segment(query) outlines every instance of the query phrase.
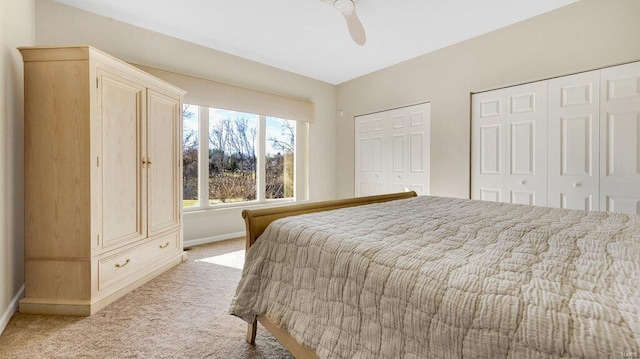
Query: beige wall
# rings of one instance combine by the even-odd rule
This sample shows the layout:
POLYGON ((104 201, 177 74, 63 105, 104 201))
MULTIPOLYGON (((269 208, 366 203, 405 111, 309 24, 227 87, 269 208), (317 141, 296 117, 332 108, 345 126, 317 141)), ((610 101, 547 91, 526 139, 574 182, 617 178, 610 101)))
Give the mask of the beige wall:
MULTIPOLYGON (((316 122, 311 125, 309 137, 310 199, 315 200, 352 196, 354 171, 353 116, 429 101, 432 105, 431 180, 432 195, 469 197, 470 137, 470 93, 510 85, 578 72, 640 59, 640 42, 636 39, 640 30, 640 0, 584 0, 566 7, 342 84, 337 87, 103 17, 47 0, 36 0, 37 44, 90 44, 126 61, 262 91, 314 101, 316 122)), ((187 214, 185 224, 185 239, 220 238, 244 231, 238 210, 226 209, 209 213, 187 214)))
MULTIPOLYGON (((37 38, 38 45, 88 44, 128 62, 271 93, 310 101, 315 104, 315 122, 309 127, 309 200, 335 199, 335 90, 335 86, 224 53, 77 9, 48 0, 36 0, 37 38)), ((208 238, 219 239, 244 231, 244 225, 239 210, 225 210, 185 215, 185 240, 208 238)))
POLYGON ((12 300, 16 299, 24 282, 23 255, 24 251, 23 180, 23 73, 21 56, 15 47, 35 44, 35 13, 33 0, 1 0, 0 5, 0 162, 0 333, 3 330, 14 309, 12 300))
POLYGON ((337 152, 341 159, 337 164, 337 197, 348 197, 353 195, 354 164, 353 160, 354 144, 353 116, 429 101, 431 105, 431 194, 443 196, 468 197, 470 182, 470 93, 584 71, 640 59, 640 0, 583 0, 566 7, 496 31, 339 85, 337 93, 337 111, 344 110, 344 117, 337 121, 337 152))

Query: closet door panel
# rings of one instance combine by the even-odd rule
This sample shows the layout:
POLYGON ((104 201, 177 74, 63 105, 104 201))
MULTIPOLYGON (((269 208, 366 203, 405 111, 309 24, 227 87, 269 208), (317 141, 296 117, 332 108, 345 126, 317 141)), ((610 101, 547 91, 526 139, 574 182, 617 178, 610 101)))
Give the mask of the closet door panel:
POLYGON ((547 206, 547 80, 534 83, 513 87, 506 89, 506 113, 505 117, 506 129, 506 173, 505 184, 507 197, 506 202, 531 205, 547 206))
POLYGON ((600 150, 601 154, 600 169, 600 190, 601 210, 625 213, 640 214, 640 63, 632 63, 601 70, 601 82, 600 141, 600 150))
POLYGON ((429 104, 421 104, 372 114, 355 117, 355 160, 356 166, 354 187, 356 196, 373 195, 414 190, 420 195, 429 194, 429 104))
POLYGON ((410 149, 411 145, 410 143, 411 139, 407 133, 407 128, 409 125, 408 116, 401 110, 391 110, 386 112, 386 116, 390 122, 391 156, 391 162, 390 171, 387 175, 387 179, 391 186, 391 192, 400 192, 409 190, 406 181, 405 174, 408 169, 411 153, 410 149))
POLYGON ((393 192, 414 190, 419 195, 429 195, 429 130, 430 126, 429 111, 429 103, 388 111, 392 126, 391 131, 393 159, 388 179, 392 186, 393 192))
POLYGON ((549 80, 548 133, 548 147, 549 151, 548 160, 548 205, 552 207, 582 210, 599 210, 599 127, 600 71, 592 71, 585 73, 549 80))
POLYGON ((385 175, 387 164, 385 158, 389 151, 385 151, 384 130, 384 122, 382 117, 378 114, 362 116, 356 118, 355 128, 357 137, 355 153, 356 158, 355 191, 355 196, 364 196, 381 194, 390 192, 387 185, 385 175))
POLYGON ((369 132, 371 131, 371 124, 369 120, 362 118, 356 118, 355 125, 355 132, 356 136, 355 147, 355 188, 354 186, 355 196, 365 196, 370 195, 369 177, 371 165, 371 141, 369 132))
POLYGON ((505 138, 505 90, 497 90, 473 95, 472 102, 472 199, 500 202, 505 200, 505 158, 504 154, 505 150, 504 142, 505 138))

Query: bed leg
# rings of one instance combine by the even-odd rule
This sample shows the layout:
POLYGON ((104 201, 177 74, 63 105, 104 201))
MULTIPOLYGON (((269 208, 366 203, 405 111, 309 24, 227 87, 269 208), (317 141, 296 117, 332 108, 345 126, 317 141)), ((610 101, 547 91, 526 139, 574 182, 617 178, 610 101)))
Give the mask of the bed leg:
POLYGON ((251 344, 255 344, 256 333, 257 329, 257 322, 255 319, 252 324, 248 324, 247 331, 247 335, 246 339, 247 343, 251 344))

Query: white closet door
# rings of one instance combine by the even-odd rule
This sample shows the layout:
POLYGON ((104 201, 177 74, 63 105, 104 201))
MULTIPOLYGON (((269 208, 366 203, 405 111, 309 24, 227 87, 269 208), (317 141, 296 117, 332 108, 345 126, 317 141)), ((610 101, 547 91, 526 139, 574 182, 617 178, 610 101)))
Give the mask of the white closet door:
POLYGON ((640 63, 632 63, 601 70, 600 137, 601 164, 600 171, 600 210, 625 213, 640 214, 640 63))
POLYGON ((548 106, 548 206, 559 208, 586 210, 599 210, 599 130, 600 72, 595 70, 590 72, 558 78, 549 81, 548 106))
POLYGON ((488 201, 501 202, 506 201, 505 190, 505 121, 505 89, 492 91, 472 95, 472 189, 471 198, 488 201))
POLYGON ((507 107, 506 120, 507 131, 506 138, 507 153, 506 164, 506 189, 507 197, 506 202, 543 206, 547 206, 547 80, 534 83, 508 88, 506 90, 507 107))
POLYGON ((420 195, 426 195, 430 193, 429 164, 430 142, 430 104, 428 103, 366 115, 355 117, 355 161, 356 165, 355 178, 355 196, 373 195, 414 190, 420 195))
POLYGON ((388 121, 385 121, 382 113, 374 114, 356 117, 355 124, 356 141, 355 148, 355 163, 356 167, 355 176, 355 192, 356 196, 364 196, 381 194, 391 192, 387 182, 387 176, 389 164, 388 138, 385 139, 385 135, 388 131, 388 121))
POLYGON ((430 186, 429 169, 430 147, 429 143, 430 115, 430 104, 423 104, 387 111, 389 124, 391 125, 390 138, 391 164, 387 179, 390 184, 392 192, 415 191, 419 195, 428 195, 430 186))

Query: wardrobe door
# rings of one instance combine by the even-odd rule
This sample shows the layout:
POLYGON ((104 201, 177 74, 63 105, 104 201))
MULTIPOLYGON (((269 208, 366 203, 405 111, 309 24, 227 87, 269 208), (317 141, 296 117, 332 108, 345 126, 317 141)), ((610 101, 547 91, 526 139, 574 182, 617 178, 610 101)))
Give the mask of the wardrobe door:
POLYGON ((635 214, 640 214, 640 63, 632 63, 601 70, 600 123, 600 209, 608 211, 635 214))
POLYGON ((582 210, 599 210, 599 130, 600 72, 595 70, 590 72, 557 78, 549 81, 548 106, 548 206, 552 207, 582 210))
POLYGON ((507 198, 506 202, 531 205, 546 206, 547 202, 547 80, 509 88, 506 89, 506 115, 506 177, 505 181, 507 198))
POLYGON ((476 94, 472 96, 472 186, 471 198, 488 201, 501 202, 506 201, 505 190, 505 112, 506 107, 505 100, 506 91, 504 89, 476 94))
POLYGON ((180 227, 181 179, 180 171, 181 139, 180 99, 168 96, 149 89, 147 96, 147 157, 144 163, 147 169, 148 179, 147 185, 148 201, 148 235, 151 236, 164 231, 180 227))
POLYGON ((143 119, 145 99, 145 86, 98 68, 98 106, 100 113, 102 132, 102 154, 98 162, 102 172, 102 198, 98 199, 102 204, 102 229, 103 239, 101 243, 103 249, 115 248, 147 237, 146 224, 146 186, 143 185, 146 181, 142 164, 142 159, 145 155, 142 151, 145 146, 145 137, 143 133, 143 119))

